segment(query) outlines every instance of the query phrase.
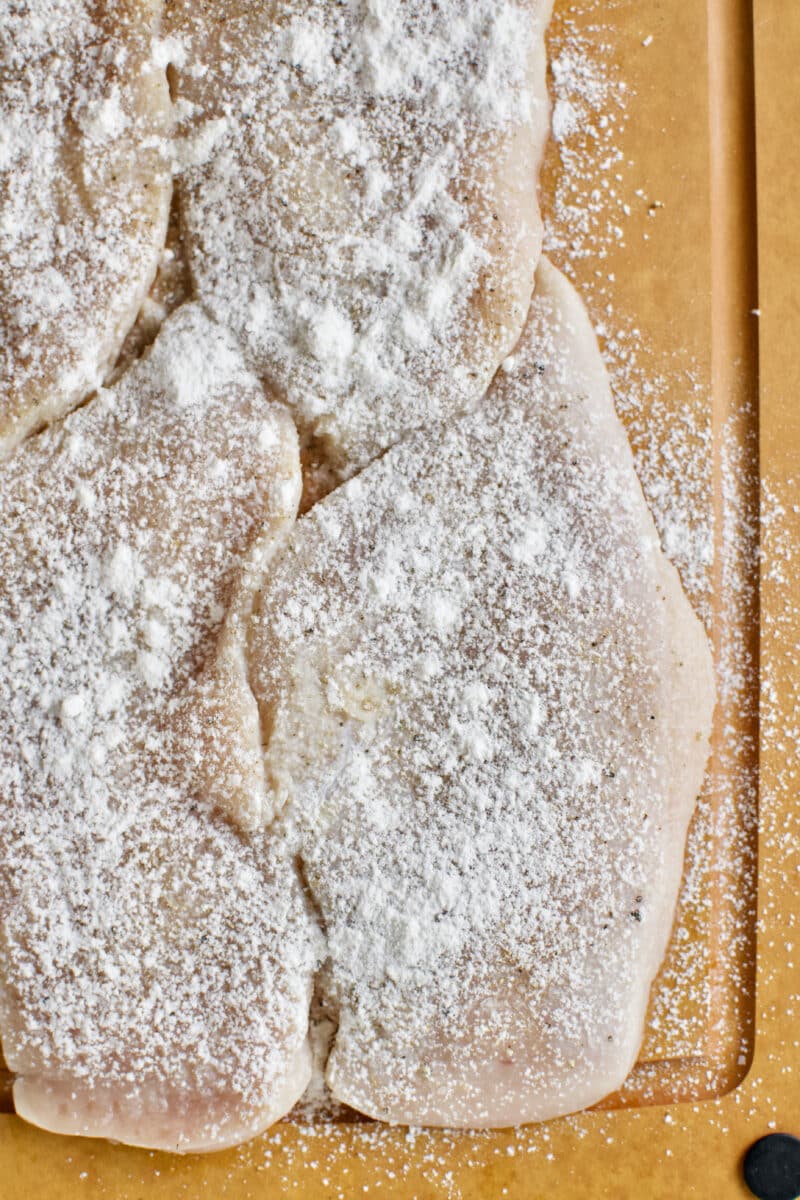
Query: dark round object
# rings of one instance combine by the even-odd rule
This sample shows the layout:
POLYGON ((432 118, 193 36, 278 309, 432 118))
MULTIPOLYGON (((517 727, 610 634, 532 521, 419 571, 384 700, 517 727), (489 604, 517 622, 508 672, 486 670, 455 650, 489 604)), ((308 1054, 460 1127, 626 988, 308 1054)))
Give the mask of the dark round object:
POLYGON ((759 1200, 797 1200, 800 1196, 800 1139, 784 1133, 774 1133, 761 1138, 750 1147, 744 1158, 743 1171, 746 1184, 759 1200))

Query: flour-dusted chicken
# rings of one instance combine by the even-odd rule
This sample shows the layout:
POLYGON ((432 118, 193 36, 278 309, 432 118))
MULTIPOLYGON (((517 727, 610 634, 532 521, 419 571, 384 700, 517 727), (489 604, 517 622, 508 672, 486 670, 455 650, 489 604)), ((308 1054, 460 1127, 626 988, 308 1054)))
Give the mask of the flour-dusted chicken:
POLYGON ((259 5, 227 0, 179 0, 168 9, 177 104, 185 135, 178 183, 186 246, 198 298, 217 319, 235 331, 250 365, 285 399, 299 425, 314 495, 374 458, 406 432, 470 407, 483 395, 497 366, 516 342, 527 312, 541 239, 536 180, 547 124, 543 35, 552 0, 411 0, 396 4, 381 0, 275 0, 259 5))
POLYGON ((6 453, 30 430, 67 412, 97 386, 114 360, 155 273, 166 230, 171 182, 162 140, 167 131, 168 95, 164 67, 153 60, 153 40, 160 16, 162 0, 22 0, 0 8, 0 455, 6 453))
POLYGON ((335 1097, 374 1117, 413 1124, 490 1126, 544 1119, 588 1106, 619 1086, 637 1058, 650 986, 669 940, 687 827, 703 777, 713 705, 712 667, 706 637, 658 543, 587 316, 569 284, 543 260, 526 331, 477 412, 402 443, 299 520, 264 589, 249 644, 252 683, 261 707, 268 779, 277 805, 285 806, 327 938, 327 1006, 339 1019, 326 1077, 335 1097))
POLYGON ((148 356, 77 412, 20 445, 0 472, 0 1027, 18 1114, 48 1129, 176 1150, 210 1149, 246 1139, 283 1114, 304 1090, 311 1071, 306 1029, 316 947, 294 865, 279 843, 263 839, 263 777, 257 713, 244 675, 241 634, 252 584, 292 525, 301 488, 297 440, 289 415, 268 401, 229 337, 191 304, 169 317, 148 356), (262 828, 256 844, 245 831, 254 822, 262 828))

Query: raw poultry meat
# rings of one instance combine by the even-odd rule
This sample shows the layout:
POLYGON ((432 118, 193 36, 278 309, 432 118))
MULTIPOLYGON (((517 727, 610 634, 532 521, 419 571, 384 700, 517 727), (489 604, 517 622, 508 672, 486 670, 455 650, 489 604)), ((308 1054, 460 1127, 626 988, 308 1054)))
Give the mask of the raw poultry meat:
POLYGON ((407 431, 472 406, 482 397, 498 365, 517 340, 527 311, 541 239, 536 178, 547 128, 544 35, 552 0, 436 0, 390 4, 377 0, 332 4, 324 0, 277 0, 258 6, 225 0, 183 0, 169 8, 168 28, 173 46, 173 85, 183 137, 178 184, 185 242, 197 296, 218 321, 234 330, 249 363, 288 404, 300 430, 312 500, 373 458, 407 431))
POLYGON ((660 547, 586 313, 569 283, 542 259, 526 331, 478 411, 402 442, 299 520, 265 584, 249 642, 252 684, 261 707, 268 785, 293 834, 327 940, 326 1005, 339 1022, 326 1076, 334 1097, 376 1118, 423 1125, 496 1126, 544 1119, 591 1105, 620 1085, 636 1060, 650 987, 666 948, 681 874, 686 830, 703 777, 714 698, 711 659, 706 637, 660 547))
POLYGON ((169 129, 169 100, 164 66, 154 61, 153 41, 161 10, 161 0, 27 0, 2 6, 0 14, 0 408, 0 458, 30 432, 79 404, 105 377, 153 279, 164 242, 171 189, 170 166, 162 142, 169 129))
POLYGON ((311 1072, 306 1026, 317 943, 293 862, 264 830, 263 779, 257 715, 244 673, 242 637, 252 584, 292 525, 301 490, 297 437, 287 412, 269 402, 230 338, 192 304, 168 317, 151 351, 112 388, 19 447, 0 472, 0 1026, 18 1114, 48 1129, 176 1150, 210 1149, 247 1139, 283 1114, 303 1092, 311 1072))

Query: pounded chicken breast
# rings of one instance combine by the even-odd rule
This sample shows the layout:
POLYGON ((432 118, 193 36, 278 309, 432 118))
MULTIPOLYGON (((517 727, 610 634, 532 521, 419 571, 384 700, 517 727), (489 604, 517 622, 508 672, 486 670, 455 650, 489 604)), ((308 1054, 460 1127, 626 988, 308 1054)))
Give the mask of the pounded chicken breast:
POLYGON ((171 182, 161 140, 167 131, 169 106, 165 70, 153 60, 153 38, 161 14, 161 0, 23 0, 0 9, 0 391, 0 456, 6 454, 31 430, 66 413, 100 383, 113 361, 152 281, 165 238, 171 182))
POLYGON ((268 401, 228 336, 191 304, 169 317, 148 356, 77 412, 22 444, 0 472, 0 1028, 18 1114, 48 1129, 182 1151, 212 1149, 247 1139, 283 1114, 303 1092, 311 1072, 306 1033, 316 943, 294 864, 280 842, 263 833, 263 773, 256 711, 243 669, 242 634, 252 584, 293 522, 301 486, 296 434, 287 413, 268 401), (256 842, 245 831, 255 822, 261 831, 256 842))
POLYGON ((235 331, 250 365, 285 399, 300 428, 313 498, 378 455, 406 432, 475 405, 519 335, 527 311, 541 239, 536 180, 547 124, 543 35, 552 0, 412 0, 398 5, 375 0, 273 0, 260 6, 225 0, 180 0, 169 8, 169 28, 174 37, 174 90, 184 123, 180 192, 185 241, 198 298, 217 319, 235 331))
POLYGON ((298 521, 264 588, 249 644, 252 684, 262 710, 268 780, 277 804, 285 807, 328 941, 327 1003, 340 1022, 326 1072, 333 1096, 376 1118, 427 1125, 496 1126, 549 1118, 593 1104, 622 1083, 638 1055, 650 986, 666 948, 680 878, 686 830, 703 777, 714 698, 711 658, 705 635, 658 543, 590 325, 578 296, 554 268, 542 260, 526 331, 478 412, 404 441, 298 521))

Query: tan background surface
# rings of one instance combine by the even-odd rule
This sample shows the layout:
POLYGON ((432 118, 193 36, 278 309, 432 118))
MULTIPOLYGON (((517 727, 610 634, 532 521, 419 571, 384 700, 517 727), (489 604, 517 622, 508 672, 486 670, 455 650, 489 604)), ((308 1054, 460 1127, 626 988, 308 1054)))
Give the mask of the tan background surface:
MULTIPOLYGON (((742 441, 753 434, 754 413, 744 410, 758 377, 761 467, 770 518, 761 569, 761 671, 766 684, 760 754, 759 912, 755 1056, 745 1080, 723 1099, 580 1115, 535 1128, 476 1136, 382 1130, 376 1138, 369 1124, 341 1125, 324 1135, 290 1124, 238 1151, 184 1159, 46 1135, 9 1116, 0 1117, 0 1195, 33 1200, 85 1197, 304 1197, 357 1196, 484 1198, 658 1200, 698 1196, 725 1199, 748 1195, 738 1175, 741 1155, 751 1141, 775 1127, 800 1134, 800 1056, 797 1031, 800 954, 796 925, 800 911, 800 834, 796 809, 800 582, 790 557, 800 538, 800 402, 800 222, 796 212, 800 193, 800 78, 800 6, 792 0, 754 0, 758 230, 757 293, 749 5, 732 0, 625 0, 603 12, 603 24, 617 23, 620 61, 639 94, 631 125, 645 112, 650 122, 631 129, 631 161, 651 194, 668 201, 656 222, 634 212, 614 268, 626 308, 640 315, 660 353, 688 352, 711 383, 709 421, 740 413, 738 433, 742 441)), ((746 1030, 748 1013, 729 1011, 719 1046, 706 1039, 711 1091, 732 1085, 744 1069, 729 1062, 730 1029, 746 1030)), ((697 929, 697 937, 709 937, 708 969, 712 974, 722 963, 710 931, 697 929)), ((687 1076, 672 1060, 668 1073, 679 1081, 687 1076)), ((724 970, 718 1001, 726 1005, 724 970)))

